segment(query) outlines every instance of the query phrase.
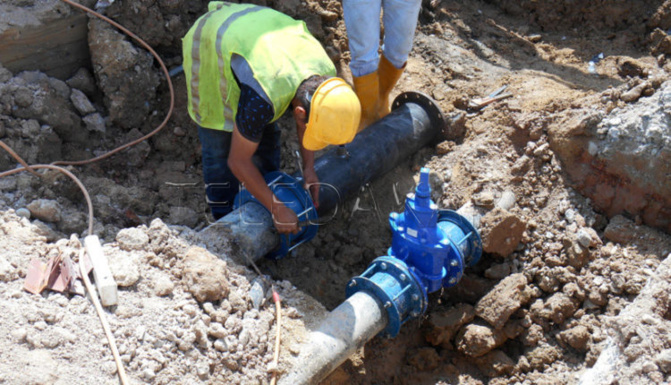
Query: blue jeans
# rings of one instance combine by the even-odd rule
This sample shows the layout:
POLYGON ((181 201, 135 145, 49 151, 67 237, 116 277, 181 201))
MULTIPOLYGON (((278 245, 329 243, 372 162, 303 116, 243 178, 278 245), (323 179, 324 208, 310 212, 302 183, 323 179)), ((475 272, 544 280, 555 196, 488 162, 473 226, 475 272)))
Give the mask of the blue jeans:
MULTIPOLYGON (((232 211, 234 199, 240 189, 240 183, 229 168, 227 162, 230 151, 232 133, 224 131, 199 127, 199 137, 202 148, 202 161, 203 173, 206 190, 207 201, 215 221, 232 211)), ((279 170, 281 150, 281 133, 278 125, 274 123, 265 127, 261 141, 253 157, 253 161, 263 175, 269 172, 279 170)))
POLYGON ((418 16, 421 5, 421 0, 343 0, 343 9, 351 56, 350 68, 353 76, 358 77, 369 74, 377 70, 379 61, 378 50, 380 46, 380 12, 383 11, 384 34, 382 50, 384 55, 396 68, 400 68, 406 63, 409 53, 412 48, 418 16))

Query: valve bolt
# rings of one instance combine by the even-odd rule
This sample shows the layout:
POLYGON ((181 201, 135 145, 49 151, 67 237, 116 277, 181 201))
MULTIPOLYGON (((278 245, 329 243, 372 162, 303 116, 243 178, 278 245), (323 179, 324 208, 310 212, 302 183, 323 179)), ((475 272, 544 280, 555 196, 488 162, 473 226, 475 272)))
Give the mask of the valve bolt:
POLYGON ((385 301, 384 308, 386 309, 391 307, 392 306, 391 302, 387 301, 386 303, 385 301))
POLYGON ((451 260, 451 266, 455 267, 458 266, 458 261, 456 259, 452 259, 454 260, 451 260))
POLYGON ((353 279, 350 283, 350 287, 352 287, 356 286, 356 281, 354 280, 353 279))
POLYGON ((450 277, 449 283, 453 285, 454 284, 456 283, 456 278, 452 277, 451 279, 450 277))
POLYGON ((419 296, 417 294, 413 294, 412 296, 412 300, 414 301, 418 301, 419 300, 419 296))
POLYGON ((405 274, 401 274, 400 277, 401 280, 404 281, 408 278, 407 277, 405 274))
POLYGON ((380 266, 382 270, 386 270, 387 268, 387 264, 383 262, 380 266))

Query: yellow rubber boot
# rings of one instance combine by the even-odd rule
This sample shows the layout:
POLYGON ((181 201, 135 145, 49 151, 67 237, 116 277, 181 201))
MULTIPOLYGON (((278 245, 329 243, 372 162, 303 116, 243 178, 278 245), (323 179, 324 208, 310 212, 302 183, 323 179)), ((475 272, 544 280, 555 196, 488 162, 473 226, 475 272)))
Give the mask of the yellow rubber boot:
POLYGON ((378 71, 359 77, 353 77, 354 87, 355 92, 361 104, 361 119, 358 131, 359 132, 379 119, 378 111, 379 109, 379 82, 378 71))
POLYGON ((382 55, 380 59, 378 68, 379 78, 379 100, 378 115, 380 119, 390 113, 390 106, 389 97, 392 90, 398 81, 406 66, 407 62, 399 69, 397 68, 382 55))

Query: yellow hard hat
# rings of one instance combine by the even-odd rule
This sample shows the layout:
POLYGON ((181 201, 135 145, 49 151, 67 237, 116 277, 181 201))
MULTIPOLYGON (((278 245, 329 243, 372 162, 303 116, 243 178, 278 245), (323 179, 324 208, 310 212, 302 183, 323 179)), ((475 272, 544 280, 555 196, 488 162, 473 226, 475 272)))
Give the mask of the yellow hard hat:
POLYGON ((316 90, 312 97, 309 118, 303 138, 303 146, 307 149, 313 151, 321 150, 328 145, 337 145, 349 143, 353 140, 357 132, 361 114, 360 102, 351 87, 341 78, 333 77, 323 82, 316 90))

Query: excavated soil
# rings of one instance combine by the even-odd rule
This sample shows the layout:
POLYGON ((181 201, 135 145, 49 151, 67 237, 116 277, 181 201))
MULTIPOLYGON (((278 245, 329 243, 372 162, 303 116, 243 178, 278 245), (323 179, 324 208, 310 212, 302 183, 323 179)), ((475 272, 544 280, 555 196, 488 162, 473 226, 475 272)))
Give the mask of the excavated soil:
MULTIPOLYGON (((671 384, 671 130, 668 122, 671 1, 476 1, 424 0, 414 44, 406 70, 393 94, 416 90, 433 98, 448 119, 448 133, 342 204, 334 220, 321 227, 316 237, 280 261, 266 260, 259 265, 284 299, 280 370, 290 370, 304 335, 344 299, 346 283, 377 257, 386 254, 391 242, 388 214, 404 210, 402 197, 414 187, 422 166, 431 169, 432 197, 440 208, 457 209, 469 203, 485 214, 480 227, 485 254, 456 287, 431 294, 428 313, 404 325, 396 339, 376 337, 322 382, 331 384, 671 384), (468 105, 504 86, 511 96, 476 110, 468 105), (513 206, 501 208, 495 203, 513 195, 513 206)), ((205 251, 197 233, 210 223, 203 187, 197 130, 186 114, 184 77, 177 72, 173 77, 176 109, 166 127, 153 137, 115 156, 89 165, 70 167, 90 193, 95 213, 94 233, 101 238, 119 289, 120 304, 106 310, 128 375, 134 384, 269 383, 276 324, 272 300, 257 304, 250 293, 259 281, 254 270, 234 264, 224 233, 219 253, 205 251)), ((0 384, 117 384, 115 364, 95 311, 85 296, 47 291, 38 296, 22 290, 30 261, 68 254, 74 261, 87 230, 86 206, 80 191, 68 178, 49 169, 41 179, 25 173, 0 178, 0 337, 0 384)), ((100 20, 89 18, 87 35, 91 64, 61 79, 40 72, 0 69, 0 138, 31 164, 91 158, 151 132, 166 116, 170 102, 167 84, 155 60, 139 46, 100 20)), ((115 0, 103 12, 145 39, 172 70, 181 64, 180 39, 207 4, 188 1, 115 0)), ((326 48, 342 76, 349 81, 347 40, 340 1, 254 1, 303 20, 326 48)), ((10 28, 35 26, 80 12, 59 1, 11 0, 0 6, 0 33, 10 28)), ((286 116, 280 120, 284 136, 282 168, 289 173, 297 172, 292 119, 286 116)), ((17 161, 0 153, 0 172, 14 168, 17 161)))

